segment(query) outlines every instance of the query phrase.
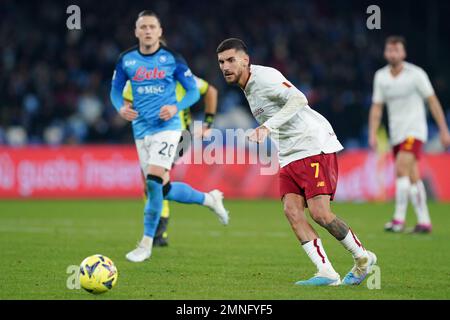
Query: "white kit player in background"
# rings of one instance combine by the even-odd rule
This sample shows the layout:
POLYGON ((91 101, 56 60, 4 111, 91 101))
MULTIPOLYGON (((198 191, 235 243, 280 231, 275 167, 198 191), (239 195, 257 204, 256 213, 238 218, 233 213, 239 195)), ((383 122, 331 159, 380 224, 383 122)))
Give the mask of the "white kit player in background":
POLYGON ((408 201, 409 197, 415 209, 418 222, 412 231, 416 233, 430 233, 432 228, 427 204, 425 188, 420 176, 418 165, 423 144, 426 143, 428 134, 425 101, 428 102, 431 113, 439 128, 441 142, 445 148, 450 146, 450 136, 444 113, 427 74, 423 69, 411 63, 404 61, 406 57, 405 40, 399 36, 387 37, 384 55, 389 64, 377 71, 374 78, 372 105, 369 118, 369 145, 373 148, 377 147, 376 134, 380 124, 383 110, 383 104, 387 104, 390 142, 393 148, 397 178, 396 183, 396 199, 394 216, 392 220, 385 225, 385 231, 400 232, 404 230, 408 201))

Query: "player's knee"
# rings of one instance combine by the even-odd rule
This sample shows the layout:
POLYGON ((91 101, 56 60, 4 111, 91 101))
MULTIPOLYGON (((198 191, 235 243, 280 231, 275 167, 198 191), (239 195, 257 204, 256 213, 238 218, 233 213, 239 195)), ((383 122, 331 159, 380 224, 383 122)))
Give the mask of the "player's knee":
POLYGON ((409 168, 408 168, 404 166, 397 166, 396 169, 396 173, 397 177, 402 177, 409 176, 409 168))
POLYGON ((331 222, 333 221, 334 217, 333 213, 331 211, 324 207, 320 206, 317 207, 309 208, 310 214, 313 220, 321 226, 323 226, 327 225, 331 222))
POLYGON ((296 224, 302 222, 304 214, 303 210, 292 203, 285 203, 284 206, 284 212, 287 218, 291 223, 292 224, 296 224))
POLYGON ((395 165, 395 169, 397 177, 409 176, 412 169, 413 163, 413 159, 411 159, 409 154, 401 154, 397 157, 395 165))

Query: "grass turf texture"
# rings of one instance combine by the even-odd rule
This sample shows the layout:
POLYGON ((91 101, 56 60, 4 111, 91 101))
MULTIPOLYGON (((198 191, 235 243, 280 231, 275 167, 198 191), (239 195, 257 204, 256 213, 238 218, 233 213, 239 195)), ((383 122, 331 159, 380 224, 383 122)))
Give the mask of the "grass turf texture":
MULTIPOLYGON (((391 234, 383 232, 383 225, 390 217, 393 204, 333 204, 333 210, 353 228, 365 246, 377 254, 381 273, 381 290, 369 290, 365 283, 357 287, 298 287, 293 285, 295 281, 311 277, 316 270, 296 240, 282 212, 279 201, 226 201, 231 213, 231 224, 224 228, 207 209, 192 205, 171 204, 172 213, 169 227, 170 247, 155 248, 151 260, 138 264, 127 262, 124 254, 134 247, 142 232, 142 201, 115 201, 0 201, 0 299, 303 299, 449 299, 450 259, 450 204, 430 203, 430 209, 434 223, 434 232, 430 235, 391 234), (85 257, 97 253, 105 254, 114 261, 119 271, 118 285, 104 295, 94 296, 82 290, 69 290, 66 286, 67 277, 66 268, 70 265, 78 265, 85 257)), ((324 230, 317 227, 328 255, 342 278, 352 266, 352 259, 349 253, 324 230)), ((408 220, 410 227, 415 221, 410 210, 408 220)))

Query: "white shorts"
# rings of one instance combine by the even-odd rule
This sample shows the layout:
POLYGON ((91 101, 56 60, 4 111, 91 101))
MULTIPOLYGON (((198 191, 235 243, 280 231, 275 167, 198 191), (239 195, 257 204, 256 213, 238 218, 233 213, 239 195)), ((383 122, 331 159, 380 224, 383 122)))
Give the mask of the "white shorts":
POLYGON ((146 174, 148 165, 153 165, 162 167, 170 171, 175 158, 178 144, 181 136, 181 131, 171 130, 167 130, 151 135, 145 136, 145 139, 138 139, 135 141, 142 171, 146 174))

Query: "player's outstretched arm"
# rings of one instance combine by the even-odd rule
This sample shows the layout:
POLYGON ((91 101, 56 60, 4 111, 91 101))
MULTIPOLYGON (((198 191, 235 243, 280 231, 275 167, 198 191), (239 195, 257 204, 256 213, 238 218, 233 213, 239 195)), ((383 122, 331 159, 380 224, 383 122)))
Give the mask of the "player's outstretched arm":
POLYGON ((381 103, 373 103, 370 109, 369 116, 369 142, 368 140, 369 146, 373 149, 375 149, 377 145, 377 132, 381 122, 383 110, 383 104, 381 103))
POLYGON ((443 110, 439 100, 436 95, 432 95, 427 99, 429 105, 430 111, 432 115, 438 126, 440 133, 440 138, 441 142, 445 148, 446 148, 450 147, 450 135, 443 110))

